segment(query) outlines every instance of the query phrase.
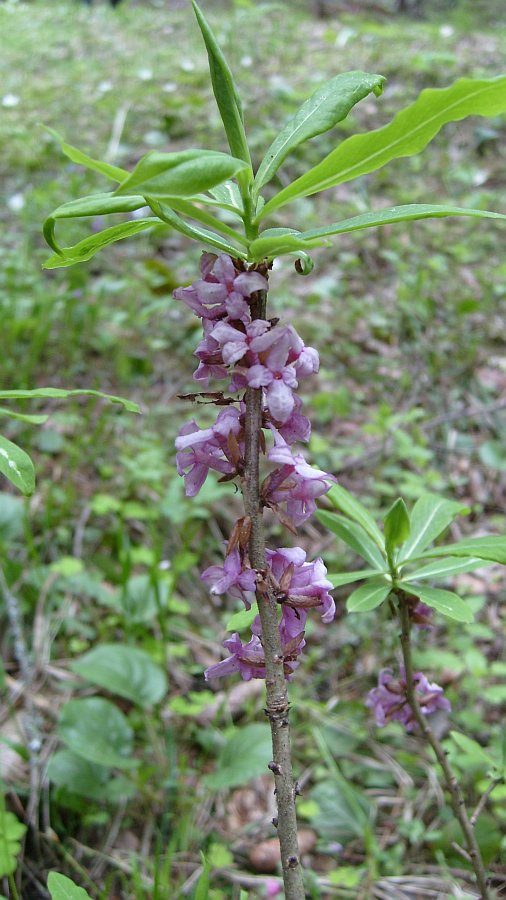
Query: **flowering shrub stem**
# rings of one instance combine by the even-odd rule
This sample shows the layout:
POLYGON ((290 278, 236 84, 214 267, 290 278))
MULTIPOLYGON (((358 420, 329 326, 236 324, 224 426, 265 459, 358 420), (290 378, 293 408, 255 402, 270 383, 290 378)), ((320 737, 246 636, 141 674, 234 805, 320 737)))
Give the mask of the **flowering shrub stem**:
MULTIPOLYGON (((270 723, 273 749, 273 760, 270 767, 274 775, 278 813, 277 828, 280 846, 286 900, 303 900, 305 895, 299 855, 295 803, 295 786, 293 778, 290 745, 289 710, 287 686, 284 670, 284 659, 279 628, 278 605, 271 589, 256 593, 262 630, 262 639, 265 658, 266 713, 270 723)), ((259 476, 260 442, 262 419, 262 388, 248 388, 245 395, 245 468, 242 486, 245 512, 251 519, 251 529, 249 545, 249 556, 252 567, 259 572, 265 571, 266 563, 259 476)), ((267 291, 259 291, 256 296, 256 302, 251 304, 251 319, 265 319, 267 299, 267 291)))
POLYGON ((399 605, 399 615, 401 627, 401 642, 406 678, 406 689, 408 701, 415 719, 422 733, 431 746, 442 769, 455 815, 461 827, 467 846, 470 862, 473 868, 480 893, 481 900, 489 900, 490 896, 485 869, 472 823, 467 812, 463 795, 460 787, 451 768, 446 754, 430 725, 426 717, 421 711, 415 687, 411 647, 411 619, 408 601, 403 591, 395 590, 399 605))

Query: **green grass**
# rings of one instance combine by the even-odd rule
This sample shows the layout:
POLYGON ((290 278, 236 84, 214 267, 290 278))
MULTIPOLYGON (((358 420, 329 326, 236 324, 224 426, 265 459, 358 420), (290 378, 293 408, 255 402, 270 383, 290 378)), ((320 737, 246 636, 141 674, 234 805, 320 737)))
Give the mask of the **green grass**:
MULTIPOLYGON (((1 4, 0 172, 6 195, 0 237, 1 383, 7 388, 43 385, 96 388, 131 397, 143 406, 142 420, 96 402, 43 405, 52 417, 41 430, 9 422, 4 431, 32 452, 38 471, 38 491, 28 503, 3 495, 0 504, 0 548, 7 580, 19 601, 40 674, 41 733, 51 739, 66 698, 87 694, 67 664, 98 642, 123 642, 144 649, 169 672, 169 698, 147 712, 117 701, 129 718, 139 767, 129 776, 136 797, 125 805, 101 804, 53 786, 48 824, 58 836, 29 844, 19 868, 27 898, 52 867, 80 880, 86 871, 98 886, 97 896, 173 898, 182 895, 204 846, 215 859, 211 898, 238 897, 237 884, 253 877, 247 854, 255 840, 272 836, 264 781, 212 794, 203 776, 220 770, 220 755, 233 730, 262 720, 262 694, 246 691, 231 712, 221 692, 214 713, 201 671, 217 658, 231 608, 211 604, 197 573, 216 560, 241 504, 226 485, 209 484, 197 499, 187 503, 175 472, 173 442, 181 422, 195 414, 203 424, 211 414, 207 408, 192 409, 176 395, 189 391, 198 327, 171 297, 174 286, 190 282, 197 270, 199 251, 172 232, 154 233, 114 247, 85 266, 45 273, 41 221, 58 203, 104 187, 100 179, 68 163, 42 123, 93 155, 130 167, 146 150, 199 146, 226 149, 208 84, 205 52, 188 8, 125 3, 114 13, 98 1, 91 11, 71 2, 1 4), (60 564, 68 556, 79 560, 75 572, 60 564), (218 860, 231 847, 235 865, 218 860)), ((306 340, 321 350, 322 373, 305 392, 315 426, 311 449, 315 464, 330 468, 379 512, 401 493, 409 500, 428 488, 465 500, 472 508, 471 530, 504 530, 505 471, 504 436, 506 269, 503 251, 504 226, 460 220, 440 220, 348 236, 315 254, 315 271, 305 280, 285 260, 272 274, 272 314, 289 315, 306 340)), ((296 771, 309 773, 300 808, 303 823, 317 832, 319 853, 310 854, 315 896, 357 896, 356 880, 371 861, 357 837, 336 857, 332 835, 316 812, 311 793, 340 766, 345 778, 378 807, 376 831, 381 849, 374 862, 380 875, 421 876, 433 865, 443 881, 464 865, 451 846, 455 837, 434 785, 426 788, 427 758, 392 725, 384 735, 373 730, 362 700, 380 667, 391 661, 395 645, 393 625, 384 619, 379 640, 370 617, 347 617, 343 611, 348 589, 340 589, 335 626, 311 625, 307 657, 292 687, 296 771), (349 886, 348 894, 330 891, 329 882, 349 886)), ((359 67, 388 76, 385 95, 362 103, 342 128, 297 152, 280 173, 285 184, 331 149, 344 134, 383 124, 424 87, 443 86, 463 75, 495 75, 504 68, 506 37, 498 28, 503 4, 456 4, 418 21, 347 10, 341 19, 311 20, 304 5, 219 4, 209 10, 243 92, 256 163, 281 123, 319 82, 341 70, 359 67)), ((374 207, 442 200, 506 211, 505 117, 490 122, 478 118, 447 127, 425 153, 299 205, 298 214, 308 228, 374 207)), ((499 745, 502 692, 501 574, 490 579, 467 576, 457 585, 481 610, 475 627, 442 624, 419 642, 419 660, 438 682, 443 677, 455 709, 453 725, 488 746, 499 745)), ((333 571, 354 562, 316 526, 307 524, 299 538, 310 554, 322 554, 333 571)), ((500 787, 488 805, 483 823, 495 871, 499 873, 504 814, 500 787)), ((472 798, 485 786, 485 772, 469 766, 462 775, 472 798)), ((9 789, 26 805, 30 789, 26 776, 8 776, 9 789)), ((65 241, 86 234, 94 222, 60 226, 65 241)), ((5 670, 18 681, 17 663, 8 649, 5 670)), ((262 896, 265 877, 258 874, 249 896, 262 896)), ((283 545, 290 538, 271 522, 272 539, 283 545)))

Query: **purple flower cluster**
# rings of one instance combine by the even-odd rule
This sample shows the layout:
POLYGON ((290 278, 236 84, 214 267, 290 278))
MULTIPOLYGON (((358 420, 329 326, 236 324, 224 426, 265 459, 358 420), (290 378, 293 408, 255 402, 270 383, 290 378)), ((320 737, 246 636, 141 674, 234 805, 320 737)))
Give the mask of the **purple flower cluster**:
MULTIPOLYGON (((395 678, 391 669, 384 669, 379 673, 378 686, 369 692, 366 705, 374 710, 377 726, 383 726, 392 721, 398 721, 405 726, 407 732, 412 732, 416 725, 412 710, 408 702, 406 676, 405 669, 401 665, 399 678, 395 678)), ((428 715, 439 709, 450 711, 451 707, 450 703, 443 695, 443 689, 435 683, 430 683, 422 672, 416 672, 413 677, 416 691, 421 711, 424 715, 428 715)))
MULTIPOLYGON (((175 290, 174 297, 185 302, 202 321, 203 337, 195 353, 199 363, 193 378, 206 390, 211 379, 229 379, 226 390, 239 395, 237 402, 219 392, 206 395, 225 405, 210 428, 200 429, 194 419, 183 426, 176 440, 178 473, 184 477, 186 495, 196 496, 211 469, 218 472, 224 481, 244 474, 245 434, 245 414, 244 393, 248 388, 263 389, 262 428, 271 433, 272 442, 269 449, 263 436, 261 445, 268 461, 276 466, 261 483, 261 502, 292 528, 304 522, 316 508, 316 499, 329 489, 334 476, 310 466, 302 454, 292 451, 295 441, 308 442, 311 432, 310 422, 301 412, 301 400, 294 394, 300 379, 319 371, 318 351, 305 345, 293 327, 251 316, 258 291, 267 290, 267 278, 262 272, 246 269, 228 256, 204 253, 201 262, 201 278, 188 287, 175 290)), ((308 608, 316 607, 325 623, 333 620, 335 609, 322 559, 307 563, 305 552, 299 548, 267 551, 267 570, 259 574, 250 567, 246 541, 239 544, 230 540, 223 566, 211 566, 201 576, 215 594, 227 593, 242 600, 249 609, 253 593, 273 592, 281 606, 280 633, 286 677, 291 677, 304 644, 304 629, 308 608)), ((206 671, 206 679, 238 671, 244 679, 265 677, 265 664, 259 617, 253 623, 251 640, 244 645, 236 633, 224 644, 232 655, 206 671)))

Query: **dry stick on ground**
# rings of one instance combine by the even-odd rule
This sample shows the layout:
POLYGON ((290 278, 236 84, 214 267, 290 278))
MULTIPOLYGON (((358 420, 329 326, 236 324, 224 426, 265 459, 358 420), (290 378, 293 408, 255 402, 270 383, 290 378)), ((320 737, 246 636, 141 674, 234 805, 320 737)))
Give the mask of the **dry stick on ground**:
POLYGON ((455 815, 462 829, 468 850, 470 862, 474 871, 480 892, 481 900, 489 900, 490 896, 487 881, 486 873, 474 830, 465 806, 465 802, 462 792, 449 764, 446 754, 426 718, 421 711, 416 692, 413 677, 413 666, 411 648, 411 624, 408 601, 404 592, 400 590, 395 591, 399 604, 399 615, 401 627, 401 642, 405 672, 407 697, 413 716, 426 739, 430 744, 442 769, 455 815))
MULTIPOLYGON (((273 752, 273 762, 269 765, 274 775, 278 810, 277 827, 281 853, 281 859, 286 900, 304 900, 304 891, 298 845, 295 803, 295 788, 292 771, 290 741, 288 693, 284 670, 284 662, 278 624, 278 603, 269 588, 265 593, 256 592, 262 631, 262 641, 265 658, 266 712, 271 728, 273 752)), ((245 466, 242 487, 246 515, 251 518, 251 533, 249 545, 250 565, 259 573, 266 570, 265 546, 260 493, 259 466, 262 419, 262 389, 247 388, 245 399, 245 466)), ((251 307, 252 320, 266 317, 267 291, 257 292, 251 307)))

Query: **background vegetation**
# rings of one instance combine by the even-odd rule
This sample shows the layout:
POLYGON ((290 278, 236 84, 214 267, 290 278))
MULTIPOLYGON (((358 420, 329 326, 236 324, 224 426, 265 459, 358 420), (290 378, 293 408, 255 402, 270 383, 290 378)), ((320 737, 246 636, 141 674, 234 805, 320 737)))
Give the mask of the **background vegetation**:
MULTIPOLYGON (((210 480, 197 499, 187 504, 174 465, 173 440, 189 408, 177 395, 191 391, 196 325, 170 293, 196 276, 199 251, 175 233, 152 233, 113 247, 84 266, 43 274, 42 219, 63 200, 104 188, 101 179, 66 161, 42 122, 88 152, 128 166, 150 148, 226 147, 208 83, 206 56, 187 4, 125 3, 115 11, 97 2, 91 9, 74 2, 1 4, 0 166, 5 192, 0 235, 1 387, 96 387, 140 402, 142 419, 94 401, 39 404, 51 418, 40 428, 9 420, 4 432, 29 450, 37 464, 38 490, 28 502, 0 485, 0 554, 5 582, 20 603, 33 683, 26 690, 9 635, 4 632, 0 760, 8 810, 31 822, 19 865, 22 898, 45 897, 46 871, 57 868, 102 897, 192 897, 204 850, 214 871, 210 897, 264 896, 275 862, 271 844, 257 844, 273 837, 270 780, 263 775, 270 753, 259 682, 204 685, 202 670, 217 659, 231 609, 221 598, 210 599, 197 574, 213 562, 237 511, 230 489, 210 480), (129 652, 130 689, 110 672, 120 646, 144 650, 155 666, 129 652), (109 666, 86 653, 105 644, 109 666), (36 754, 39 779, 28 779, 28 760, 36 754)), ((272 275, 272 299, 322 355, 322 373, 306 391, 313 410, 312 458, 379 513, 400 493, 408 500, 431 488, 468 503, 473 515, 453 534, 503 532, 506 483, 506 269, 503 226, 459 219, 422 222, 348 236, 315 253, 315 271, 305 280, 284 260, 272 275)), ((376 732, 362 700, 394 648, 394 626, 385 618, 379 634, 371 616, 346 616, 346 587, 336 593, 338 612, 333 628, 314 626, 307 657, 291 689, 300 798, 311 897, 396 897, 468 896, 468 867, 451 846, 455 838, 439 786, 417 744, 395 725, 376 732), (374 823, 377 844, 363 839, 364 818, 374 823)), ((342 70, 360 68, 387 76, 386 92, 359 105, 341 128, 304 148, 281 171, 287 183, 351 131, 381 125, 424 87, 445 86, 460 75, 498 75, 506 61, 505 9, 501 1, 422 3, 417 19, 395 16, 389 3, 328 3, 320 20, 305 4, 237 2, 206 5, 247 101, 247 125, 258 160, 279 125, 321 81, 342 70)), ((506 212, 506 121, 502 118, 449 125, 425 153, 299 204, 307 228, 382 206, 444 199, 506 212)), ((477 624, 464 628, 448 620, 420 637, 415 659, 444 686, 454 706, 453 725, 498 754, 505 700, 504 582, 494 567, 453 581, 479 612, 477 624)), ((500 891, 506 857, 504 787, 497 787, 478 827, 500 891)), ((299 541, 335 571, 357 563, 315 522, 302 527, 299 541)), ((487 786, 485 764, 460 750, 455 760, 470 796, 487 786)), ((86 236, 85 223, 66 224, 68 238, 86 236)), ((272 522, 273 539, 284 545, 291 539, 272 522)))

